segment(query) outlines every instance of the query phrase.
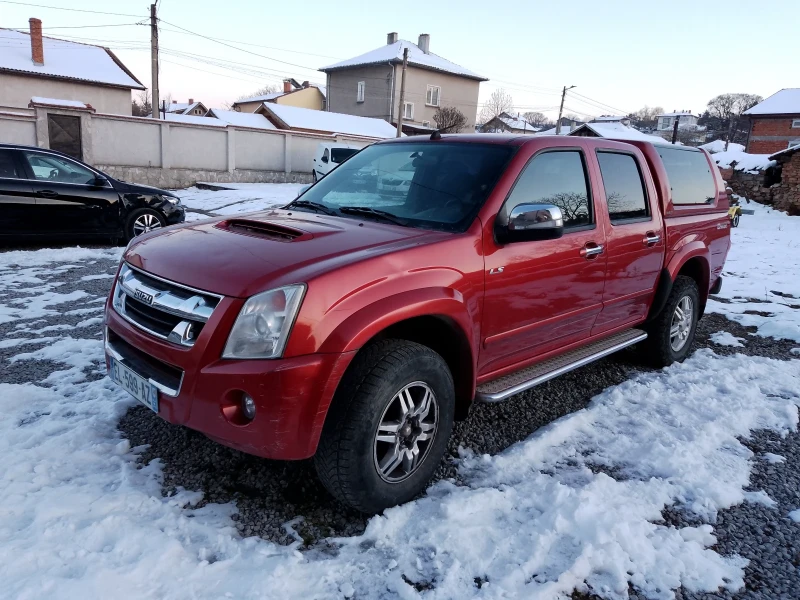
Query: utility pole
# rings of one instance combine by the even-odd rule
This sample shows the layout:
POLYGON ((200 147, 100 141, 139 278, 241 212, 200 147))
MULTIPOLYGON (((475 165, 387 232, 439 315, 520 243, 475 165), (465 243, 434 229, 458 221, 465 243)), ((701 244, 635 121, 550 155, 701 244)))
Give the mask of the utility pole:
POLYGON ((160 118, 159 86, 158 79, 159 74, 158 57, 158 29, 156 11, 156 3, 150 5, 151 39, 151 75, 152 79, 151 88, 151 105, 152 109, 151 114, 152 118, 156 119, 160 118))
POLYGON ((405 46, 403 53, 403 61, 401 81, 401 86, 399 100, 399 107, 397 125, 396 137, 400 138, 402 134, 402 125, 404 110, 404 103, 405 91, 406 75, 408 52, 408 48, 405 46))
POLYGON ((566 92, 570 89, 572 89, 577 86, 573 86, 575 85, 569 87, 563 86, 561 101, 558 116, 556 127, 556 135, 560 135, 561 127, 561 122, 562 116, 565 100, 566 92))
POLYGON ((675 117, 675 121, 673 127, 672 139, 671 143, 676 144, 678 136, 678 132, 679 126, 680 115, 676 115, 675 117))

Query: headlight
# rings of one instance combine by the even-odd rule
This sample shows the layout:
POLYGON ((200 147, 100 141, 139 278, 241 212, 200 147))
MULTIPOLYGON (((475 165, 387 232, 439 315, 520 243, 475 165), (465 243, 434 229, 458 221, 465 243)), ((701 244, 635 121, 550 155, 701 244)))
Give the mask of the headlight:
POLYGON ((223 353, 223 358, 238 359, 262 359, 279 358, 282 354, 304 295, 306 287, 302 283, 279 288, 258 294, 248 299, 242 308, 231 331, 223 353))
POLYGON ((180 198, 173 196, 165 195, 161 195, 161 198, 172 204, 176 205, 181 204, 180 198))

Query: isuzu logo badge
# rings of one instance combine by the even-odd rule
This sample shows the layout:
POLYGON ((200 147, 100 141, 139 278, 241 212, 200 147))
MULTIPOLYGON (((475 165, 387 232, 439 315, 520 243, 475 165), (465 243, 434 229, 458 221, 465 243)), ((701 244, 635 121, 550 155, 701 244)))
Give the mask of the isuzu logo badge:
POLYGON ((140 290, 134 290, 134 298, 146 304, 151 305, 154 299, 153 295, 144 292, 140 290))

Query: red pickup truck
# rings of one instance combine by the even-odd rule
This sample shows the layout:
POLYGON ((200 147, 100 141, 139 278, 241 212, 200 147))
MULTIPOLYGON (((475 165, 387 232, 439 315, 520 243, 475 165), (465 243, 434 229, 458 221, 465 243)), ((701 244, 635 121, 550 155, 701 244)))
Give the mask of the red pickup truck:
POLYGON ((423 490, 444 454, 455 419, 464 419, 474 401, 497 402, 637 342, 650 363, 663 366, 687 357, 709 293, 717 292, 730 243, 727 194, 718 170, 705 151, 686 147, 579 137, 436 135, 379 142, 360 151, 283 208, 171 227, 135 238, 124 254, 105 312, 105 345, 110 376, 167 421, 193 428, 221 443, 261 457, 290 460, 314 457, 320 479, 336 498, 368 514, 408 500, 423 490))

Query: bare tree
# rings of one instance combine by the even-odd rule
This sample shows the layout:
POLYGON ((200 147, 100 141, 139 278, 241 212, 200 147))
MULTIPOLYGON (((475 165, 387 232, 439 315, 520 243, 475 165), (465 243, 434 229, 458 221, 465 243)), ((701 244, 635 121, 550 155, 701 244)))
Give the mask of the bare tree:
POLYGON ((132 100, 132 116, 149 116, 152 111, 151 97, 148 89, 139 91, 141 92, 132 100))
POLYGON ((523 114, 523 119, 529 124, 534 127, 541 127, 549 122, 548 118, 541 112, 527 112, 523 114))
POLYGON ((542 199, 541 202, 555 205, 561 209, 565 223, 572 225, 589 223, 589 213, 588 202, 586 194, 571 192, 562 192, 542 199))
POLYGON ((479 118, 481 124, 487 123, 504 112, 509 113, 513 111, 513 98, 502 88, 497 88, 491 95, 489 99, 484 105, 480 113, 479 118))
POLYGON ((437 128, 440 132, 457 133, 463 131, 467 124, 467 118, 462 112, 455 107, 438 107, 433 116, 433 120, 436 124, 437 128))
POLYGON ((709 101, 707 107, 707 112, 710 117, 719 119, 727 128, 727 133, 725 137, 726 145, 725 147, 727 151, 729 142, 736 137, 740 130, 744 129, 742 125, 742 114, 746 111, 762 101, 762 97, 754 94, 736 93, 727 93, 718 95, 709 101))
POLYGON ((637 127, 651 129, 655 129, 657 125, 657 116, 664 113, 664 108, 659 106, 653 107, 645 106, 641 109, 628 115, 632 123, 637 127))

